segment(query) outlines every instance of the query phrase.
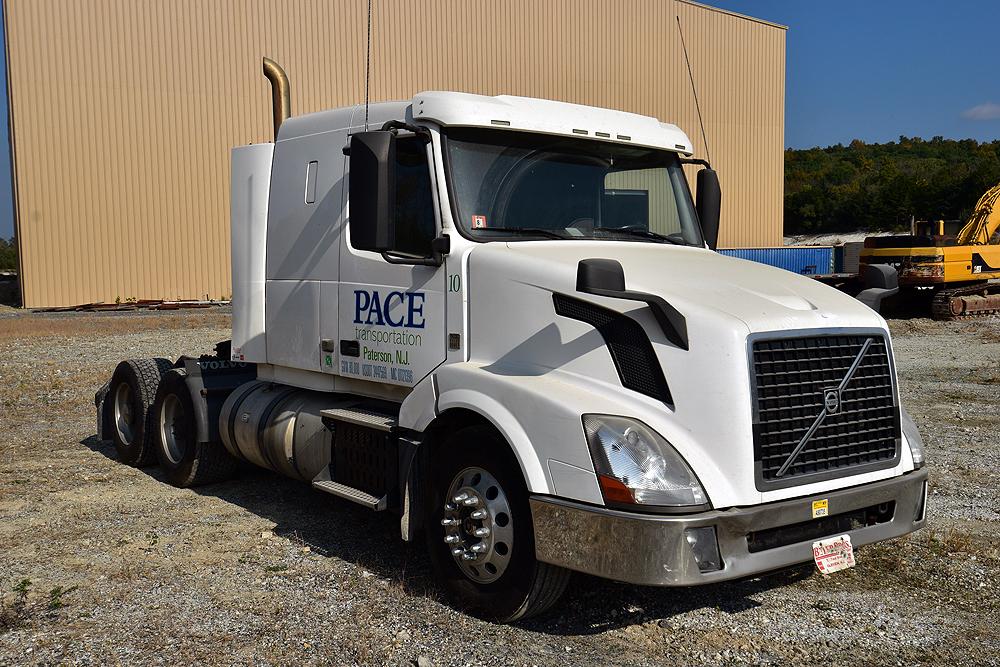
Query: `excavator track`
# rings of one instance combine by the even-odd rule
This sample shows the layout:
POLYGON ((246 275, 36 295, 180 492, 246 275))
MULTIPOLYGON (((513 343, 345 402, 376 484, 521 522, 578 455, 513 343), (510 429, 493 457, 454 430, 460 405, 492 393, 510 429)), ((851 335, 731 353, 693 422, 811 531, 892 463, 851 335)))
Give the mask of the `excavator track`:
POLYGON ((932 303, 932 315, 934 320, 966 320, 1000 316, 1000 283, 983 283, 975 285, 940 290, 934 296, 932 303))

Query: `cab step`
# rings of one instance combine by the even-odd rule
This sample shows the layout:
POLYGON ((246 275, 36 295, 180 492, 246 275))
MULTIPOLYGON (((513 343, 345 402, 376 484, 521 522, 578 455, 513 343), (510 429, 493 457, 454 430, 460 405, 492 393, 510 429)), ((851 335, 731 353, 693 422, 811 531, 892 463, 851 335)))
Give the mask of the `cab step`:
POLYGON ((322 410, 320 414, 326 420, 343 422, 370 429, 383 432, 392 432, 398 424, 395 416, 360 406, 347 407, 322 410))
POLYGON ((344 484, 330 480, 315 480, 311 483, 314 488, 363 506, 372 511, 384 511, 388 505, 388 499, 385 495, 377 497, 359 489, 353 488, 344 484))

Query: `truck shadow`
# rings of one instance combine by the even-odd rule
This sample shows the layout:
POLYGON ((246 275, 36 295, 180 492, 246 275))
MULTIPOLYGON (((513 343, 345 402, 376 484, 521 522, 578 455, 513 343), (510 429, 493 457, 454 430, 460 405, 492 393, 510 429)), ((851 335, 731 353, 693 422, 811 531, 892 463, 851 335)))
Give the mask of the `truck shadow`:
MULTIPOLYGON (((422 539, 410 544, 400 541, 398 517, 386 514, 374 514, 356 505, 314 490, 309 485, 260 469, 248 467, 235 480, 192 489, 198 494, 223 500, 274 523, 273 534, 309 547, 315 553, 349 562, 403 587, 408 593, 440 601, 445 597, 436 589, 422 539)), ((670 617, 700 609, 715 609, 727 614, 738 614, 762 605, 754 599, 757 594, 807 578, 814 572, 811 564, 751 579, 684 589, 662 589, 622 584, 575 573, 566 594, 555 608, 543 615, 517 624, 524 629, 548 635, 593 635, 619 628, 656 621, 669 628, 670 617)), ((116 452, 112 444, 92 436, 81 441, 82 445, 116 462, 116 452)), ((158 467, 142 469, 153 479, 166 484, 158 467)))

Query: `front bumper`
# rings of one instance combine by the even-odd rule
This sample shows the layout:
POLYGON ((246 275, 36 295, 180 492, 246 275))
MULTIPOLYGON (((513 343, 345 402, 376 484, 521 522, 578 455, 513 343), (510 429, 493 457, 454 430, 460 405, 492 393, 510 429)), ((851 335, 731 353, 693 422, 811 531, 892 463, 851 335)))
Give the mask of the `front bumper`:
POLYGON ((749 576, 812 560, 812 541, 848 532, 855 547, 904 535, 925 526, 926 468, 886 480, 812 496, 750 507, 717 510, 691 515, 645 515, 596 507, 544 496, 531 497, 537 560, 593 575, 633 584, 663 586, 692 586, 749 576), (811 527, 813 501, 827 499, 830 518, 845 516, 859 510, 894 503, 890 518, 878 523, 784 544, 811 527), (701 572, 684 530, 714 525, 722 562, 721 570, 701 572), (781 545, 750 551, 749 534, 764 535, 781 545))

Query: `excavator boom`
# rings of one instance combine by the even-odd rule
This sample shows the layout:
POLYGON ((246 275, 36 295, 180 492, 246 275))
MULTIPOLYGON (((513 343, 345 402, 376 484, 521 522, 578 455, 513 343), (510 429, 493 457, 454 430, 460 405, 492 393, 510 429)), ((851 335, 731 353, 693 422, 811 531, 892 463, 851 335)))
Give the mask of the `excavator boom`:
POLYGON ((1000 198, 1000 184, 997 184, 985 193, 978 201, 974 210, 968 221, 959 232, 956 239, 956 245, 962 246, 967 245, 987 245, 998 241, 994 237, 1000 227, 1000 207, 995 206, 1000 198))

